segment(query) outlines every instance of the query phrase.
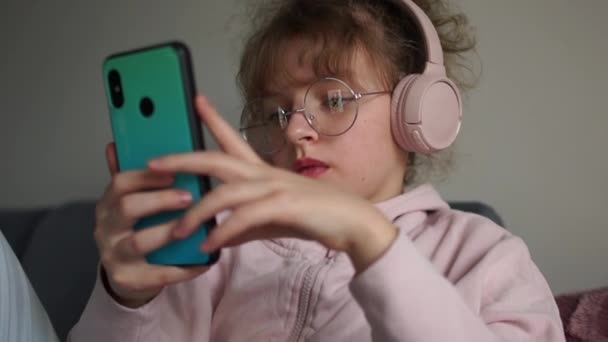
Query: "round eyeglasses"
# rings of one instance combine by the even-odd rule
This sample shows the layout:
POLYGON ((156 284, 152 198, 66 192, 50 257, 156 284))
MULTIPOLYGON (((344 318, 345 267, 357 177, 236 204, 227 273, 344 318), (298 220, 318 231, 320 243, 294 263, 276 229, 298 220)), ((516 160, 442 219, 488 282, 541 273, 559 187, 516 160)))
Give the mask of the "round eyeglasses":
POLYGON ((290 117, 297 113, 302 113, 308 123, 318 134, 328 136, 338 136, 348 131, 354 124, 358 116, 359 100, 362 96, 392 93, 388 91, 368 92, 362 93, 356 92, 344 81, 331 77, 327 77, 318 80, 311 84, 305 94, 303 108, 290 111, 285 110, 278 98, 274 97, 259 98, 247 103, 242 111, 240 125, 240 131, 243 137, 257 153, 263 156, 271 155, 278 151, 286 142, 284 131, 288 124, 290 117))

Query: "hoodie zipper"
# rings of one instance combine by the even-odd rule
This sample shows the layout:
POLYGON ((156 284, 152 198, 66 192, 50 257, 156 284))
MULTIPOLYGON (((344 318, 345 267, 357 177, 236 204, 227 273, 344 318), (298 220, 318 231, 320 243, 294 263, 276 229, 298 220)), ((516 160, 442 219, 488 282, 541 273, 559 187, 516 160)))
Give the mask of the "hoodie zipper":
MULTIPOLYGON (((288 341, 298 342, 303 332, 305 323, 309 313, 312 290, 316 280, 324 264, 319 266, 313 265, 308 268, 305 274, 303 282, 302 290, 300 294, 298 306, 298 311, 296 317, 296 323, 288 341)), ((325 265, 330 260, 325 259, 325 265)))

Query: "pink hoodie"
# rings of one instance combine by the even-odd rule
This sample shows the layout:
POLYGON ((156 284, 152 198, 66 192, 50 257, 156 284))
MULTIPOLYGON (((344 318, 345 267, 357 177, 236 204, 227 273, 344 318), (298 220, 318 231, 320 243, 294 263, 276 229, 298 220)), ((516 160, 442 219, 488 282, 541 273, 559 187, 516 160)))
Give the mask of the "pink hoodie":
POLYGON ((251 242, 237 247, 224 249, 218 264, 197 279, 167 287, 153 301, 138 309, 130 309, 117 304, 107 293, 99 279, 81 318, 70 334, 71 342, 154 341, 346 341, 350 342, 377 341, 381 342, 400 341, 535 341, 565 341, 558 310, 549 286, 533 262, 523 241, 483 217, 450 209, 430 185, 424 185, 377 205, 400 229, 399 236, 383 256, 355 278, 352 264, 346 254, 329 250, 316 242, 288 238, 251 242))

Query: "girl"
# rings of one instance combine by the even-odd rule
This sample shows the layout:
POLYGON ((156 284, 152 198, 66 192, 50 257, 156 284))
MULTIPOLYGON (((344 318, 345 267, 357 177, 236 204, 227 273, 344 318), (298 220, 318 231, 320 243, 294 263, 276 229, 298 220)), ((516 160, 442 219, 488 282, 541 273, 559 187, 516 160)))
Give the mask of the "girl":
POLYGON ((221 152, 201 152, 168 156, 151 161, 146 170, 118 173, 113 145, 105 149, 113 179, 97 205, 95 235, 101 255, 100 275, 84 314, 71 333, 71 341, 524 341, 564 341, 562 328, 551 290, 531 259, 524 242, 481 216, 451 210, 430 185, 413 186, 421 165, 453 142, 460 126, 461 100, 455 84, 444 76, 443 47, 449 72, 455 78, 456 56, 472 47, 463 32, 464 16, 448 15, 439 1, 421 0, 416 3, 400 0, 283 0, 262 9, 257 28, 245 46, 238 78, 246 101, 241 120, 242 139, 221 117, 203 95, 196 98, 197 111, 221 148, 221 152), (207 251, 223 249, 217 265, 193 268, 164 267, 147 264, 143 255, 169 242, 190 235, 200 223, 219 213, 218 226, 201 247, 207 251), (178 171, 217 177, 223 183, 194 205, 187 193, 165 189, 178 171), (138 218, 163 210, 191 207, 182 219, 135 233, 131 227, 138 218), (431 23, 450 30, 439 35, 431 23))

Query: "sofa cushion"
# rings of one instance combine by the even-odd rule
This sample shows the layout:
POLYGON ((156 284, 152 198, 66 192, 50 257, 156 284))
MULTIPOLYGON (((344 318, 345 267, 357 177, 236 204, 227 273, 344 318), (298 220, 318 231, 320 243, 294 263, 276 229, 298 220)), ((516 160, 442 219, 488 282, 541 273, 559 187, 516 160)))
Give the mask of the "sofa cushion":
POLYGON ((50 209, 46 208, 36 209, 6 209, 0 210, 0 229, 13 250, 14 253, 20 261, 29 242, 30 237, 40 220, 47 214, 50 209))
POLYGON ((572 294, 564 294, 556 297, 566 336, 568 342, 597 342, 608 341, 608 287, 579 292, 572 294))
POLYGON ((36 229, 31 236, 29 244, 25 250, 21 262, 35 290, 48 313, 60 339, 63 341, 69 330, 78 320, 91 293, 96 276, 98 254, 93 235, 94 225, 94 202, 75 202, 56 208, 48 213, 39 223, 36 229))

